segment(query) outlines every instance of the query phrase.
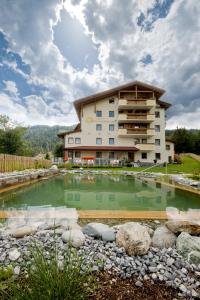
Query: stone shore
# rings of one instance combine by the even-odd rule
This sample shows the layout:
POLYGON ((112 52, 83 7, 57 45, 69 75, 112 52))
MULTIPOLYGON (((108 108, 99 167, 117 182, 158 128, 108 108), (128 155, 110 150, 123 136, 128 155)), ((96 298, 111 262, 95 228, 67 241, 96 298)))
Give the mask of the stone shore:
POLYGON ((39 179, 41 178, 50 176, 58 173, 58 172, 57 168, 51 168, 49 169, 29 169, 21 171, 17 171, 5 173, 0 173, 0 189, 27 182, 33 180, 39 179))
MULTIPOLYGON (((164 283, 175 288, 179 291, 179 295, 191 299, 200 298, 200 255, 200 237, 195 233, 193 223, 184 224, 184 231, 187 227, 187 232, 181 232, 183 224, 181 223, 177 232, 178 225, 177 221, 173 224, 170 220, 164 225, 157 224, 155 231, 147 224, 143 223, 132 222, 116 225, 112 227, 101 223, 89 223, 82 228, 75 221, 59 220, 53 225, 40 223, 37 229, 34 227, 32 233, 30 228, 7 228, 6 225, 1 225, 0 232, 0 264, 6 267, 12 264, 14 276, 17 276, 26 271, 27 266, 32 265, 32 254, 30 247, 35 242, 44 247, 47 260, 56 243, 58 251, 58 263, 61 269, 65 254, 70 244, 77 249, 78 255, 83 256, 82 272, 90 263, 93 272, 106 271, 114 273, 124 279, 134 276, 137 278, 136 285, 141 288, 146 280, 153 283, 160 282, 164 283), (193 259, 191 259, 191 252, 193 252, 193 259)), ((198 227, 196 223, 196 230, 198 227)))

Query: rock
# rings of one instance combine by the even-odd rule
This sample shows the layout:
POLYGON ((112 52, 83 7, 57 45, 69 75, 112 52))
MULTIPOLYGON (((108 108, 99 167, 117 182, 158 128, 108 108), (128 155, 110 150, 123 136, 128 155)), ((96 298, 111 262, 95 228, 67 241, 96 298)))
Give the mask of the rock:
POLYGON ((146 254, 149 249, 151 241, 150 235, 149 234, 145 226, 143 226, 136 222, 129 222, 120 227, 119 231, 117 233, 116 238, 116 242, 118 246, 123 247, 130 256, 133 255, 142 255, 146 254))
POLYGON ((181 291, 182 292, 185 294, 187 291, 187 289, 182 283, 179 287, 179 288, 181 291))
POLYGON ((49 170, 58 171, 58 169, 57 165, 53 165, 49 168, 51 169, 49 170))
POLYGON ((105 241, 110 242, 115 241, 116 236, 114 230, 110 229, 107 230, 102 232, 102 240, 105 241))
POLYGON ((14 250, 10 251, 8 255, 9 255, 9 259, 12 261, 16 261, 20 256, 21 255, 19 251, 16 249, 12 249, 14 250))
POLYGON ((104 232, 108 230, 109 230, 109 226, 101 223, 90 223, 85 226, 84 225, 83 232, 83 233, 88 235, 89 236, 99 238, 103 237, 102 236, 102 232, 104 232))
POLYGON ((143 283, 140 281, 136 281, 135 284, 137 287, 143 287, 143 283))
POLYGON ((14 275, 19 275, 20 273, 20 266, 15 266, 15 267, 13 271, 14 275))
POLYGON ((14 229, 10 231, 11 236, 15 237, 16 238, 21 238, 28 235, 32 234, 36 232, 36 227, 26 226, 22 226, 24 227, 21 227, 14 229))
POLYGON ((175 261, 173 257, 172 259, 171 257, 166 260, 168 261, 166 261, 168 266, 172 266, 173 265, 175 261))
POLYGON ((193 288, 191 292, 192 293, 192 297, 195 298, 199 298, 200 296, 199 292, 198 294, 193 288))
POLYGON ((147 225, 142 225, 145 226, 151 238, 152 236, 153 238, 154 230, 152 228, 147 225))
POLYGON ((186 259, 191 263, 198 264, 200 264, 200 237, 195 237, 185 232, 182 232, 178 237, 176 243, 176 247, 178 252, 186 259))
POLYGON ((160 225, 160 221, 158 220, 154 220, 154 223, 158 225, 159 223, 160 225))
POLYGON ((159 226, 154 232, 154 234, 152 240, 152 246, 161 249, 166 248, 170 248, 174 246, 176 241, 176 235, 169 230, 166 226, 159 226))
POLYGON ((166 222, 165 226, 166 225, 168 229, 175 233, 184 232, 185 232, 196 235, 200 234, 200 221, 181 220, 171 220, 167 222, 166 222))
POLYGON ((69 242, 71 243, 73 247, 77 248, 81 247, 84 243, 85 241, 85 237, 81 230, 76 229, 72 229, 72 230, 65 231, 62 235, 62 240, 65 242, 69 242))
POLYGON ((193 263, 197 265, 200 264, 200 251, 191 251, 188 256, 188 261, 191 263, 193 263))

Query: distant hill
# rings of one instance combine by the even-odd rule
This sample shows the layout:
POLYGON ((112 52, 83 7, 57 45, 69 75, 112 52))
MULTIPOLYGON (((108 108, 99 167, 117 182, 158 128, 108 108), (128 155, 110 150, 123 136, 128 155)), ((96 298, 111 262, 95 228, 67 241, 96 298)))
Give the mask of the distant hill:
POLYGON ((32 126, 28 128, 24 136, 24 138, 30 145, 33 150, 33 154, 35 155, 39 153, 45 153, 50 152, 54 150, 56 144, 62 141, 61 139, 56 136, 60 132, 73 130, 74 126, 57 126, 59 125, 54 126, 40 125, 35 125, 37 126, 32 126))

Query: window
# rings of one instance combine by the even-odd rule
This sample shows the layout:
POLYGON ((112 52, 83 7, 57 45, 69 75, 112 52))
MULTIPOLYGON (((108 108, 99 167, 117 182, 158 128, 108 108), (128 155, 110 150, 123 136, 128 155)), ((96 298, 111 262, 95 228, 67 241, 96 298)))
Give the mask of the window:
POLYGON ((96 144, 98 145, 102 144, 102 138, 96 138, 96 144))
POLYGON ((102 129, 102 124, 96 124, 96 131, 101 131, 102 129))
POLYGON ((147 154, 148 153, 144 152, 142 153, 141 154, 141 158, 143 159, 147 159, 147 154))
POLYGON ((96 152, 96 158, 102 158, 102 152, 96 152))
POLYGON ((75 154, 75 158, 80 158, 81 156, 81 152, 80 151, 76 151, 75 154))
POLYGON ((166 150, 170 151, 168 150, 170 150, 170 145, 168 144, 166 144, 166 150))
POLYGON ((68 157, 71 158, 73 157, 73 151, 68 151, 68 157))
POLYGON ((109 144, 112 145, 114 144, 114 138, 109 138, 109 144))
POLYGON ((159 111, 155 111, 155 116, 156 118, 160 118, 160 112, 159 111))
POLYGON ((114 131, 114 124, 109 124, 109 131, 114 131))
POLYGON ((160 125, 155 125, 155 130, 156 132, 160 132, 160 125))
POLYGON ((96 111, 96 117, 102 117, 102 111, 96 111))
POLYGON ((155 153, 155 158, 159 160, 161 159, 161 154, 159 153, 155 153))
POLYGON ((109 159, 114 159, 114 152, 109 152, 109 159))
POLYGON ((81 139, 78 137, 76 138, 75 139, 75 144, 80 144, 81 143, 81 139))
POLYGON ((68 144, 73 144, 74 142, 74 138, 73 137, 69 137, 68 140, 68 144))
POLYGON ((112 99, 109 99, 109 104, 113 104, 114 102, 114 98, 110 98, 112 99))
POLYGON ((114 117, 114 111, 109 111, 109 117, 114 117))
POLYGON ((155 139, 155 145, 160 145, 160 139, 155 139))
POLYGON ((147 144, 147 139, 142 139, 142 144, 147 144))

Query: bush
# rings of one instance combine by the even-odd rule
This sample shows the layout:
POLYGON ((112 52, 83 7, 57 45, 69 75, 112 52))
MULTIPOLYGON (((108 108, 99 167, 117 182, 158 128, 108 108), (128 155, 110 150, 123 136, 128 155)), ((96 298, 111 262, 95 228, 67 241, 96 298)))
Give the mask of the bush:
POLYGON ((180 155, 176 154, 174 156, 174 162, 178 164, 182 164, 182 160, 180 155))
POLYGON ((15 280, 9 283, 8 287, 1 299, 30 300, 77 300, 86 299, 94 286, 94 278, 91 274, 89 265, 85 270, 84 268, 84 274, 81 270, 83 263, 83 258, 78 256, 76 251, 70 247, 66 250, 62 265, 59 265, 58 260, 58 252, 56 246, 54 248, 50 253, 48 259, 45 255, 45 250, 35 245, 32 250, 33 258, 33 263, 27 270, 27 276, 17 281, 15 280))
POLYGON ((57 165, 59 167, 57 168, 64 169, 62 168, 69 170, 73 169, 72 168, 72 164, 70 163, 61 163, 57 165))

